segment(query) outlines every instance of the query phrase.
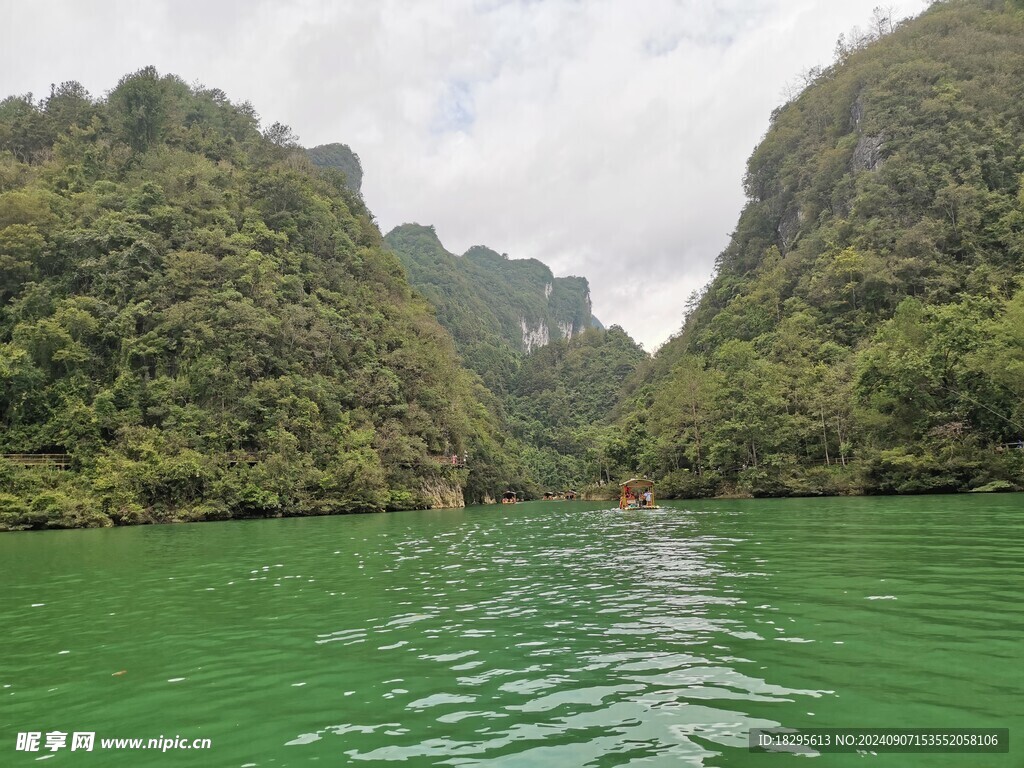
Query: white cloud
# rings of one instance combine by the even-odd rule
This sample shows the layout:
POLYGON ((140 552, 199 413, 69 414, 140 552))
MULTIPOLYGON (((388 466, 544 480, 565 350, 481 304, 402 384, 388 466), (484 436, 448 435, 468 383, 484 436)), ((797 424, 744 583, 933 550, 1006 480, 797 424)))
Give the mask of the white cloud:
MULTIPOLYGON (((590 279, 595 313, 606 324, 619 323, 651 350, 680 326, 686 296, 709 279, 715 256, 723 249, 743 203, 741 181, 745 160, 765 130, 785 84, 810 65, 828 62, 837 34, 866 21, 878 0, 732 0, 710 3, 693 0, 602 0, 381 2, 182 0, 149 3, 0 0, 0 93, 47 93, 50 83, 75 78, 99 95, 114 86, 121 75, 148 64, 223 89, 236 101, 250 100, 266 120, 289 123, 307 146, 334 141, 348 142, 364 161, 364 196, 385 230, 404 221, 432 222, 449 250, 460 252, 474 244, 544 261, 558 274, 580 274, 590 279)), ((922 0, 905 0, 903 12, 920 11, 922 0)))

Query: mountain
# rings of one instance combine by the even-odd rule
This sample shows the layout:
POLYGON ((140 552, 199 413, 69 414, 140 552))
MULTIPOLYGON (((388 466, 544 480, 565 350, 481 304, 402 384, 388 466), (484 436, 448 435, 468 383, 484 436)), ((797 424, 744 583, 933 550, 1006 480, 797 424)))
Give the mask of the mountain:
POLYGON ((607 458, 594 447, 619 430, 609 425, 622 387, 648 355, 618 325, 606 330, 592 315, 588 282, 582 277, 555 278, 548 267, 534 259, 513 260, 480 245, 459 257, 445 250, 432 227, 408 224, 393 229, 385 239, 407 270, 411 284, 433 304, 441 324, 449 330, 465 363, 480 376, 502 406, 500 413, 523 468, 517 492, 535 497, 543 492, 583 488, 610 481, 607 458))
POLYGON ((522 460, 533 492, 556 491, 619 482, 620 478, 609 476, 607 458, 595 447, 613 441, 619 429, 609 423, 624 384, 649 356, 619 325, 608 328, 590 328, 568 339, 556 340, 526 356, 511 382, 504 403, 512 433, 521 444, 522 460))
POLYGON ((935 4, 915 20, 894 26, 880 16, 873 33, 839 43, 836 63, 816 73, 808 89, 773 113, 770 129, 749 160, 744 184, 748 199, 714 277, 687 318, 683 329, 629 386, 622 408, 622 467, 654 474, 673 493, 688 495, 734 492, 761 495, 864 492, 875 493, 1005 489, 1024 485, 1024 452, 1006 446, 1024 438, 1024 118, 1024 12, 1022 4, 991 0, 954 0, 935 4))
POLYGON ((585 277, 555 278, 548 267, 535 259, 513 259, 482 246, 473 247, 460 257, 444 249, 432 227, 406 223, 390 231, 384 239, 406 269, 411 283, 436 309, 438 319, 449 331, 468 366, 478 373, 494 392, 505 392, 521 357, 557 339, 570 339, 588 328, 602 327, 591 313, 589 286, 585 277))
POLYGON ((77 83, 64 83, 41 102, 22 95, 0 101, 0 454, 0 528, 55 527, 364 511, 456 504, 496 495, 521 474, 497 413, 500 406, 475 375, 462 368, 451 339, 407 280, 345 172, 313 165, 286 126, 275 124, 261 134, 252 106, 232 104, 221 90, 189 86, 150 67, 124 77, 105 99, 94 99, 77 83), (10 454, 63 454, 71 470, 47 472, 22 466, 30 459, 10 454), (468 469, 451 465, 452 454, 471 457, 468 469))

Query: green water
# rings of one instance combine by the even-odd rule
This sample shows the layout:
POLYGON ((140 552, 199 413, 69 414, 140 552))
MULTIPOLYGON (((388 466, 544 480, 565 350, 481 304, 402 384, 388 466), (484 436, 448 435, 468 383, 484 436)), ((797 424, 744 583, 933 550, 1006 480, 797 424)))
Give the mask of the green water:
POLYGON ((0 630, 0 765, 27 765, 50 752, 15 752, 18 731, 96 732, 97 737, 209 737, 211 750, 55 752, 46 766, 494 765, 499 766, 806 766, 808 757, 747 753, 746 734, 751 726, 829 726, 1010 727, 1010 755, 822 755, 810 765, 1024 766, 1024 496, 997 496, 669 503, 664 511, 612 512, 605 504, 560 502, 380 515, 0 535, 0 630))

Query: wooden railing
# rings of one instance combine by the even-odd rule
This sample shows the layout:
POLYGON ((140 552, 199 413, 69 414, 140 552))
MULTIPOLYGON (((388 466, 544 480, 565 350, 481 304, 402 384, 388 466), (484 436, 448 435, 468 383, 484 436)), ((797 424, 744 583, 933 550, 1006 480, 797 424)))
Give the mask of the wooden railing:
POLYGON ((227 454, 227 463, 230 465, 235 465, 242 464, 253 465, 260 462, 262 459, 257 453, 247 452, 235 452, 227 454))
POLYGON ((41 454, 17 453, 10 453, 6 454, 0 454, 0 457, 14 464, 20 465, 24 467, 37 467, 64 470, 70 468, 71 462, 71 456, 65 453, 41 454))

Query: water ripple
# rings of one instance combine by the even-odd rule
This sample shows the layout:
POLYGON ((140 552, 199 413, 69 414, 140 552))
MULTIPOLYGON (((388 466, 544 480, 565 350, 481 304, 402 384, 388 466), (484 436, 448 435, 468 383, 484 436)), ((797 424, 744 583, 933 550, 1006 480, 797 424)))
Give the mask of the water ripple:
MULTIPOLYGON (((0 671, 0 724, 16 731, 89 724, 112 735, 190 734, 214 739, 217 765, 372 764, 526 766, 746 766, 748 729, 778 725, 1023 725, 1020 590, 1006 575, 1021 572, 1023 545, 1013 527, 1020 502, 963 499, 979 511, 967 532, 959 506, 915 515, 869 500, 681 504, 675 509, 624 514, 579 503, 317 519, 19 536, 21 549, 6 548, 7 586, 0 603, 10 663, 0 671), (39 564, 61 562, 61 575, 39 564)), ((905 755, 884 765, 927 765, 905 755)), ((129 756, 114 756, 110 765, 135 765, 129 756)))

